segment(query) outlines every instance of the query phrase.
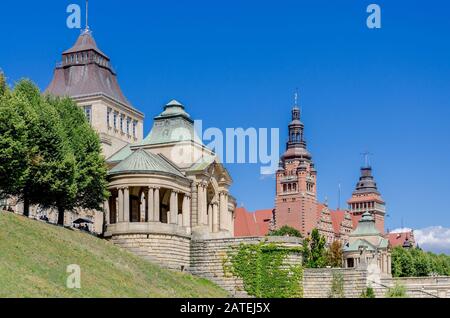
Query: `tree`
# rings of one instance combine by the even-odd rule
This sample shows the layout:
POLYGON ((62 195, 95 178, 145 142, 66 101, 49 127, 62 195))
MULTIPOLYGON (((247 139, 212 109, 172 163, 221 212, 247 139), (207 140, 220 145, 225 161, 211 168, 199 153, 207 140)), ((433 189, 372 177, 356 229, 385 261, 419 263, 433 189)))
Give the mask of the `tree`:
POLYGON ((53 207, 58 209, 58 224, 64 224, 64 211, 78 207, 93 209, 100 209, 101 204, 107 196, 107 167, 102 155, 99 137, 87 122, 84 115, 74 102, 69 99, 61 99, 48 96, 43 97, 36 86, 30 80, 21 80, 11 92, 6 85, 3 74, 0 75, 0 197, 15 196, 24 202, 24 215, 29 216, 29 205, 38 204, 45 208, 53 207))
POLYGON ((270 231, 268 235, 269 236, 286 236, 297 237, 301 238, 302 236, 300 232, 296 229, 292 227, 286 225, 276 230, 270 231))
POLYGON ((0 68, 0 96, 3 96, 7 90, 6 78, 5 78, 4 74, 1 70, 0 68))
MULTIPOLYGON (((56 204, 61 215, 65 209, 69 210, 78 207, 100 210, 100 206, 108 196, 106 176, 107 178, 107 169, 105 161, 102 155, 100 142, 98 134, 91 128, 80 108, 69 98, 62 99, 49 96, 45 98, 58 112, 60 120, 64 127, 64 133, 69 145, 70 150, 73 154, 75 161, 75 178, 76 192, 74 197, 62 197, 56 204)), ((63 220, 63 216, 59 217, 63 220)))
POLYGON ((3 74, 0 72, 0 177, 0 199, 20 194, 28 177, 29 169, 28 171, 29 156, 32 151, 27 146, 28 132, 23 109, 28 106, 25 100, 17 98, 10 92, 5 83, 3 74))
POLYGON ((422 250, 413 248, 407 251, 412 255, 414 270, 415 276, 419 277, 422 276, 428 276, 432 271, 432 263, 430 257, 424 252, 422 250))
POLYGON ((326 251, 325 246, 326 242, 324 237, 321 235, 317 229, 313 229, 309 238, 304 239, 303 246, 303 262, 307 268, 323 268, 326 264, 326 251))
POLYGON ((29 208, 30 204, 39 204, 45 207, 56 207, 60 200, 71 201, 76 194, 76 187, 74 178, 75 174, 75 162, 73 154, 70 150, 68 142, 64 134, 63 126, 56 111, 41 95, 38 88, 29 80, 21 80, 16 86, 13 93, 16 98, 24 102, 28 106, 22 108, 24 118, 27 131, 26 149, 29 151, 28 170, 27 177, 21 190, 19 196, 24 202, 24 215, 29 215, 29 208))
POLYGON ((336 240, 332 242, 327 251, 327 262, 329 266, 334 267, 342 267, 343 255, 342 243, 340 241, 336 240))

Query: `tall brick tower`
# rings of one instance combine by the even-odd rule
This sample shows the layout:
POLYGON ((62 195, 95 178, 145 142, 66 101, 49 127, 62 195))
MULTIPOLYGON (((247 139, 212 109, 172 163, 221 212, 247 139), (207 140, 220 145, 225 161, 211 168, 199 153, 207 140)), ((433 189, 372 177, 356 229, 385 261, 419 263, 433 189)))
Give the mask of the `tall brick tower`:
POLYGON ((292 110, 292 120, 289 125, 289 135, 285 153, 280 157, 280 166, 276 174, 275 222, 276 229, 286 225, 296 228, 305 236, 309 235, 316 226, 318 218, 317 213, 316 180, 317 172, 314 167, 311 154, 307 151, 304 135, 304 126, 300 119, 300 109, 297 104, 297 95, 295 99, 295 104, 292 110))
POLYGON ((361 168, 361 175, 352 196, 348 201, 349 210, 352 215, 353 227, 356 228, 360 218, 366 212, 371 213, 375 220, 375 226, 383 235, 384 232, 385 203, 378 190, 377 185, 372 174, 372 167, 366 163, 365 166, 361 168))

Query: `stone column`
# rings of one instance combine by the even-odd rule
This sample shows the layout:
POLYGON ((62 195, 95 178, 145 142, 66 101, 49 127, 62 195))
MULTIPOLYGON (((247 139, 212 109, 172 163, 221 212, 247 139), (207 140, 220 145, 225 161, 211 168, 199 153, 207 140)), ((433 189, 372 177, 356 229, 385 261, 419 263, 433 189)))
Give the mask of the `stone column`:
POLYGON ((124 222, 124 201, 123 188, 118 188, 118 206, 117 215, 118 223, 123 222, 124 222))
POLYGON ((191 217, 190 208, 190 197, 186 195, 185 194, 183 199, 182 214, 182 226, 188 228, 192 227, 191 226, 191 222, 190 221, 191 217))
POLYGON ((177 205, 178 201, 177 192, 174 190, 171 191, 170 202, 170 206, 169 223, 173 224, 177 224, 178 222, 178 209, 177 205))
POLYGON ((220 203, 219 212, 219 226, 220 230, 225 230, 229 229, 227 227, 228 220, 227 219, 227 199, 226 194, 225 192, 221 192, 219 195, 219 205, 220 203))
POLYGON ((154 211, 154 191, 152 187, 149 187, 148 189, 148 193, 147 198, 148 202, 147 206, 148 212, 147 210, 148 216, 148 222, 151 222, 155 220, 154 211))
POLYGON ((140 207, 140 222, 145 222, 146 216, 145 214, 146 210, 146 202, 145 193, 143 190, 141 194, 140 207))
POLYGON ((110 209, 109 204, 110 200, 109 197, 107 201, 106 199, 104 202, 104 212, 105 214, 104 219, 105 225, 109 225, 110 221, 110 209))
POLYGON ((123 221, 125 222, 129 222, 130 220, 130 200, 129 191, 129 187, 125 187, 124 190, 124 210, 123 221))
POLYGON ((195 181, 193 181, 191 185, 191 197, 189 201, 190 202, 190 206, 191 218, 190 216, 191 222, 191 226, 195 226, 199 224, 198 211, 198 194, 197 185, 195 181))
POLYGON ((217 202, 215 202, 212 206, 212 231, 215 233, 219 232, 219 206, 217 202))
POLYGON ((213 213, 212 204, 209 204, 208 207, 208 227, 211 233, 213 229, 213 227, 212 221, 213 221, 212 215, 213 213))
POLYGON ((159 187, 158 187, 154 189, 154 206, 153 213, 154 211, 154 216, 153 220, 156 222, 160 222, 160 202, 159 187))
POLYGON ((114 197, 115 211, 115 218, 114 223, 118 223, 119 221, 119 200, 117 196, 115 199, 114 197))
POLYGON ((198 197, 197 201, 198 223, 200 225, 204 225, 204 212, 203 193, 203 188, 202 183, 198 183, 197 186, 197 193, 198 197))
POLYGON ((204 225, 210 224, 208 218, 207 214, 208 210, 207 193, 207 186, 204 182, 202 185, 202 192, 203 210, 203 224, 206 224, 204 225))

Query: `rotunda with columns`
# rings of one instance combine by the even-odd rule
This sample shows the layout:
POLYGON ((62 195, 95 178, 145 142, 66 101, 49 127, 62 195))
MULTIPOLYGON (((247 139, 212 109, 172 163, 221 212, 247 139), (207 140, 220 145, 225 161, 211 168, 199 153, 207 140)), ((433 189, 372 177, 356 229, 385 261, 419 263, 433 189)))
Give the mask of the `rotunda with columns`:
POLYGON ((109 167, 109 190, 111 194, 105 205, 105 237, 125 248, 131 248, 133 252, 176 268, 189 266, 189 244, 192 239, 200 240, 233 237, 235 200, 229 193, 232 180, 228 172, 212 151, 205 146, 195 132, 194 123, 182 104, 173 100, 164 106, 164 111, 154 118, 154 123, 151 131, 147 137, 139 143, 128 145, 107 159, 109 167))

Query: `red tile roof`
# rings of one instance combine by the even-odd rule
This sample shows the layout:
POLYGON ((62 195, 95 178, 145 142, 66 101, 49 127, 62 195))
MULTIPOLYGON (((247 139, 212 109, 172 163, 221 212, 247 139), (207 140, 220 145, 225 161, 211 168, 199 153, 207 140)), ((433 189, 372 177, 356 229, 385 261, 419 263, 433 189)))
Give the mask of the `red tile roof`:
POLYGON ((330 211, 331 218, 334 232, 338 235, 340 234, 341 226, 342 223, 345 217, 346 210, 336 210, 334 211, 330 211))
POLYGON ((389 242, 392 247, 403 246, 404 243, 407 238, 411 243, 411 241, 414 242, 414 236, 412 231, 408 231, 410 232, 396 233, 398 232, 392 232, 386 235, 389 241, 389 242))
POLYGON ((273 216, 272 209, 258 210, 252 213, 247 211, 245 208, 241 207, 242 208, 236 208, 235 212, 234 233, 236 237, 249 236, 264 236, 268 234, 269 230, 270 222, 273 216))

